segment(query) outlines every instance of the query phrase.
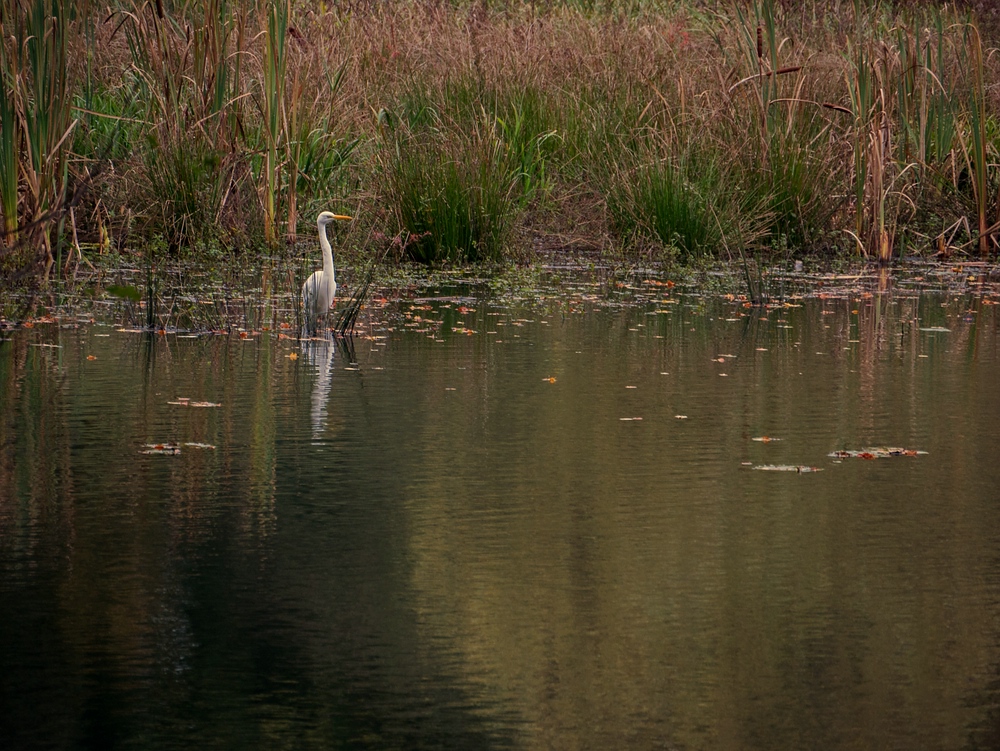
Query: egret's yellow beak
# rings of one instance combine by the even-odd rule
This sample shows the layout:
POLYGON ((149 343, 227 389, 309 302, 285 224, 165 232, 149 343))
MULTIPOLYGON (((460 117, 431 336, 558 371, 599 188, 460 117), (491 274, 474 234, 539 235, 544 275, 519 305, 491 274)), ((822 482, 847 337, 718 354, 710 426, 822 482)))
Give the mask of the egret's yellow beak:
POLYGON ((334 218, 338 220, 344 221, 348 221, 352 220, 352 217, 347 215, 340 215, 334 214, 334 218))

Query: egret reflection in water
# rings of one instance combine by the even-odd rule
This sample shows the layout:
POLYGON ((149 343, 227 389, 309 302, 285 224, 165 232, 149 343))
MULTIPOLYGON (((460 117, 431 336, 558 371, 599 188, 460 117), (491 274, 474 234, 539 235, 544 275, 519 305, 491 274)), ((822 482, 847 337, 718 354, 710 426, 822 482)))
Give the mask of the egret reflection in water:
POLYGON ((332 383, 332 375, 335 359, 336 344, 332 338, 303 340, 301 347, 304 358, 315 371, 316 379, 313 385, 310 414, 311 420, 312 438, 314 442, 319 440, 326 428, 328 416, 328 401, 332 383))

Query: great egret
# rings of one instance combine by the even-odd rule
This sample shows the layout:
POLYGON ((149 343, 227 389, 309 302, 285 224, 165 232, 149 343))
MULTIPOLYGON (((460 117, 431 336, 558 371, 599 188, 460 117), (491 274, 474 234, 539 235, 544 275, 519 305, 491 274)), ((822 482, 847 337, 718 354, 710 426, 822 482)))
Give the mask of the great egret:
POLYGON ((340 215, 327 211, 322 211, 317 220, 319 237, 323 260, 323 269, 316 271, 307 279, 302 288, 302 298, 307 329, 311 333, 315 333, 317 319, 328 312, 334 301, 337 287, 331 246, 327 236, 327 225, 335 221, 351 221, 351 216, 340 215))

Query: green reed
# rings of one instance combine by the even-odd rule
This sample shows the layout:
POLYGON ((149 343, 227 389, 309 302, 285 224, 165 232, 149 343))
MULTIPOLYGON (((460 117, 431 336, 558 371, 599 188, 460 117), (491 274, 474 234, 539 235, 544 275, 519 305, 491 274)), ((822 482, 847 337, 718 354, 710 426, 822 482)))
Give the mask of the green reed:
POLYGON ((426 263, 442 261, 500 261, 508 251, 506 244, 513 221, 520 208, 521 186, 519 167, 492 122, 481 123, 470 132, 451 126, 417 130, 385 112, 382 117, 386 131, 381 153, 386 198, 398 230, 411 238, 406 250, 414 260, 426 263))
MULTIPOLYGON (((50 232, 53 224, 61 221, 68 183, 68 149, 70 135, 76 124, 71 107, 72 97, 68 51, 69 37, 73 31, 71 17, 73 5, 69 0, 33 0, 23 12, 19 7, 12 10, 15 42, 20 59, 13 82, 13 106, 23 124, 20 169, 25 188, 24 194, 27 220, 31 222, 47 261, 46 269, 56 260, 50 232)), ((16 126, 12 131, 15 143, 18 139, 16 126)))
POLYGON ((246 14, 223 0, 184 3, 172 13, 162 13, 159 5, 135 2, 122 22, 135 76, 135 97, 144 109, 145 133, 139 141, 143 170, 140 194, 145 198, 144 212, 150 226, 174 248, 187 246, 207 235, 217 234, 229 202, 236 201, 233 185, 241 160, 235 149, 240 145, 237 105, 241 102, 239 66, 246 14))
POLYGON ((266 144, 263 185, 264 221, 264 236, 267 244, 274 244, 277 237, 276 219, 278 195, 281 186, 279 152, 286 129, 284 105, 287 61, 286 46, 290 7, 290 0, 277 0, 266 4, 266 29, 262 85, 263 119, 263 130, 266 144))
POLYGON ((657 153, 650 153, 630 167, 622 163, 622 155, 618 154, 608 166, 606 197, 608 209, 614 229, 623 238, 655 240, 685 256, 691 256, 711 252, 721 243, 720 225, 713 211, 712 201, 722 188, 717 169, 713 164, 694 164, 687 158, 660 157, 657 153))
POLYGON ((977 242, 979 253, 984 258, 989 255, 991 234, 988 213, 991 206, 990 195, 990 177, 993 167, 990 162, 990 142, 987 137, 987 126, 986 91, 982 43, 978 28, 969 24, 965 30, 964 40, 971 76, 971 84, 969 93, 968 114, 969 121, 966 136, 963 140, 963 149, 968 169, 971 175, 978 233, 977 242))
POLYGON ((17 241, 19 194, 19 168, 21 159, 22 139, 17 103, 19 94, 18 88, 19 72, 17 51, 9 51, 6 41, 6 30, 4 29, 0 43, 0 83, 3 89, 0 99, 0 209, 3 213, 4 246, 13 246, 17 241))

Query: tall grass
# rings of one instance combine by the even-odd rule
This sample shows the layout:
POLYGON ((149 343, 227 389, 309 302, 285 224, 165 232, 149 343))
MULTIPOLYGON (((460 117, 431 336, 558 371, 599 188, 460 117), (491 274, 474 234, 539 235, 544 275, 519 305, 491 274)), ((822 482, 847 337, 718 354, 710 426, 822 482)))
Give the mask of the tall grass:
POLYGON ((419 130, 385 112, 382 118, 386 132, 382 155, 385 193, 397 230, 413 239, 405 245, 413 260, 428 263, 443 261, 496 261, 503 258, 513 219, 519 209, 522 190, 520 164, 500 136, 494 122, 481 123, 469 133, 451 126, 419 130))
POLYGON ((0 209, 3 213, 3 246, 10 246, 16 243, 17 239, 19 192, 19 171, 22 143, 20 124, 16 105, 18 80, 19 76, 16 51, 8 51, 8 45, 0 40, 0 82, 2 82, 3 94, 0 98, 0 209))
POLYGON ((183 247, 219 232, 228 208, 238 198, 233 185, 240 174, 239 159, 234 153, 239 144, 239 115, 231 106, 241 100, 238 62, 243 51, 238 48, 246 21, 244 12, 231 10, 226 0, 206 0, 201 3, 187 2, 173 14, 161 13, 162 6, 136 1, 122 22, 133 69, 137 72, 135 95, 144 110, 145 133, 138 143, 143 164, 140 176, 148 228, 164 238, 172 248, 183 247))
MULTIPOLYGON (((971 74, 968 110, 969 126, 962 144, 967 166, 972 178, 971 182, 975 201, 978 235, 977 242, 980 255, 985 258, 989 255, 991 234, 989 229, 990 221, 988 215, 991 202, 991 174, 995 168, 990 161, 990 148, 992 144, 987 139, 987 123, 988 115, 985 102, 986 90, 982 42, 978 29, 973 26, 966 26, 965 42, 971 74)), ((1000 196, 998 197, 998 214, 1000 214, 1000 196)), ((995 218, 1000 222, 1000 215, 995 218)))
MULTIPOLYGON (((0 55, 0 77, 5 101, 0 106, 0 199, 8 248, 19 248, 19 240, 27 240, 40 251, 46 273, 56 258, 51 229, 61 227, 69 182, 69 147, 71 134, 76 124, 71 108, 72 99, 69 46, 74 24, 72 17, 75 10, 86 10, 87 3, 76 9, 69 0, 32 0, 23 4, 5 4, 0 14, 3 51, 0 55), (27 237, 18 238, 13 234, 19 226, 30 232, 27 237)), ((22 252, 30 264, 32 254, 22 252)))
POLYGON ((725 188, 715 165, 696 161, 684 156, 677 160, 651 153, 629 169, 617 159, 608 165, 606 199, 614 230, 621 236, 635 241, 654 240, 686 257, 715 252, 721 245, 722 231, 718 209, 719 197, 725 188))
POLYGON ((273 244, 277 236, 276 221, 277 199, 281 184, 280 175, 279 151, 287 129, 287 114, 285 110, 285 80, 287 64, 286 43, 290 11, 290 0, 266 3, 266 30, 263 65, 263 130, 266 140, 263 187, 264 221, 264 235, 266 243, 273 244))
POLYGON ((67 188, 91 161, 107 162, 104 180, 75 207, 83 247, 102 247, 105 228, 129 249, 161 236, 169 249, 256 248, 294 237, 299 218, 335 201, 364 206, 361 221, 387 233, 409 232, 411 257, 422 261, 491 259, 524 251, 533 242, 674 249, 680 256, 855 252, 885 261, 909 250, 940 249, 943 226, 952 252, 993 253, 997 208, 997 101, 990 84, 1000 73, 1000 58, 972 20, 948 7, 895 6, 858 0, 835 16, 770 0, 582 7, 579 3, 447 3, 413 0, 351 6, 270 0, 116 0, 110 17, 88 4, 74 4, 74 21, 64 13, 68 0, 30 0, 5 8, 0 78, 15 95, 0 104, 0 207, 8 234, 67 201, 67 188), (43 103, 64 89, 66 106, 42 128, 43 103), (96 42, 92 57, 72 56, 83 28, 96 42), (87 88, 81 96, 74 82, 87 68, 87 88), (44 34, 28 32, 43 14, 44 34), (48 82, 35 91, 36 67, 48 82), (375 114, 394 112, 392 128, 375 114))

